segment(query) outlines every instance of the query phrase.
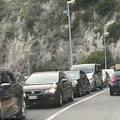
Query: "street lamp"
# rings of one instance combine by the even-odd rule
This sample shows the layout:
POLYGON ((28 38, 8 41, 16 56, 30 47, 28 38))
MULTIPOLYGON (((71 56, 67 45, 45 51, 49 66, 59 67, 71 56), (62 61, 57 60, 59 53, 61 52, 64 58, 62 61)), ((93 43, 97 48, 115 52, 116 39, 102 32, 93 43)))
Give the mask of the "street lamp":
POLYGON ((106 38, 105 38, 108 34, 109 36, 109 32, 107 32, 103 34, 104 43, 105 53, 105 69, 107 69, 107 64, 106 51, 106 38))
POLYGON ((66 13, 68 17, 69 29, 69 33, 70 45, 70 49, 71 63, 71 67, 73 65, 73 61, 72 50, 72 46, 71 33, 71 29, 70 16, 69 4, 74 4, 75 2, 75 0, 72 0, 67 2, 67 6, 68 10, 64 10, 63 13, 66 13))
POLYGON ((29 55, 29 51, 27 52, 28 62, 28 76, 30 76, 30 60, 29 57, 30 59, 29 55))

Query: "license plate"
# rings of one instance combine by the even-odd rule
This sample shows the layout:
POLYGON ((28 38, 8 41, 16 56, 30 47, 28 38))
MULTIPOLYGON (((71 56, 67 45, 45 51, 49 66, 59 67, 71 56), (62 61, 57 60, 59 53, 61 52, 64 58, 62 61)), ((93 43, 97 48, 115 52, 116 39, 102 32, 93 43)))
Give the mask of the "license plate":
POLYGON ((28 96, 28 99, 38 99, 38 96, 28 96))

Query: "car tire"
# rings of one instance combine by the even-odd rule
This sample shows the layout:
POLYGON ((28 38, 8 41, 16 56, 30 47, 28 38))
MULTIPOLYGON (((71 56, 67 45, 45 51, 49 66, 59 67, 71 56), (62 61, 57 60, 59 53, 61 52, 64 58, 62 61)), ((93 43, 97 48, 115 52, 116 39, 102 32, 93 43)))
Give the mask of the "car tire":
POLYGON ((104 88, 108 87, 107 86, 107 80, 104 84, 104 88))
POLYGON ((101 84, 100 89, 103 89, 103 82, 102 85, 101 84))
POLYGON ((26 116, 26 107, 25 100, 23 100, 22 103, 21 111, 20 112, 16 117, 17 120, 24 120, 26 116))
POLYGON ((110 89, 110 95, 113 96, 114 95, 114 91, 111 87, 110 89))
POLYGON ((74 94, 72 89, 71 94, 71 98, 70 96, 69 101, 73 101, 74 99, 74 94))
POLYGON ((82 95, 82 89, 80 85, 78 88, 78 96, 81 97, 82 95))
POLYGON ((63 105, 63 96, 61 92, 60 91, 57 102, 57 106, 60 107, 63 105))
POLYGON ((92 93, 91 92, 91 89, 89 84, 88 89, 86 92, 88 94, 92 93))

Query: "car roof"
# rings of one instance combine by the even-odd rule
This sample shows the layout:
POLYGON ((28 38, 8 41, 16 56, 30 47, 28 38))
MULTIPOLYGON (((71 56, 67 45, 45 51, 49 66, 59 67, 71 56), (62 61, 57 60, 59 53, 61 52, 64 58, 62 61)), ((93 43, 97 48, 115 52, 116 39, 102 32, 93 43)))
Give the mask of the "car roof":
POLYGON ((116 71, 120 71, 120 69, 116 69, 118 70, 114 70, 116 71))
POLYGON ((62 71, 43 71, 41 72, 34 72, 31 74, 39 74, 52 73, 58 73, 62 71))
POLYGON ((2 68, 0 68, 0 73, 7 72, 8 73, 12 73, 10 70, 2 68))
POLYGON ((89 63, 91 64, 81 64, 73 65, 70 67, 74 66, 78 66, 87 65, 97 65, 101 66, 101 64, 89 63))
POLYGON ((71 71, 63 71, 64 73, 67 72, 72 72, 70 73, 74 72, 78 72, 82 70, 78 70, 74 71, 70 70, 71 71))

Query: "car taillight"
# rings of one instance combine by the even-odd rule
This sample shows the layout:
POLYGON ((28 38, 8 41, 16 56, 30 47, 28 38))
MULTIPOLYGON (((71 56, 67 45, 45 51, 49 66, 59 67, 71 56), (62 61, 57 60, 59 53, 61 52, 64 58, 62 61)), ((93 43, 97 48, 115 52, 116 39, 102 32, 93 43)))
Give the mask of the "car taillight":
POLYGON ((115 79, 111 77, 110 80, 111 82, 115 82, 115 79))

